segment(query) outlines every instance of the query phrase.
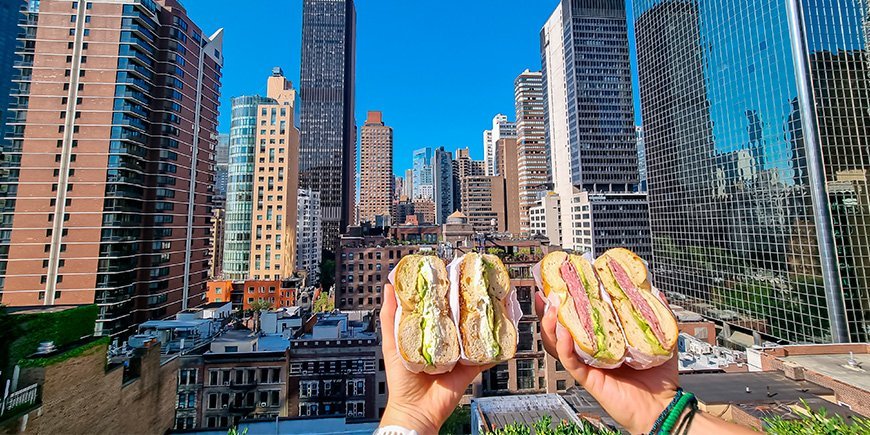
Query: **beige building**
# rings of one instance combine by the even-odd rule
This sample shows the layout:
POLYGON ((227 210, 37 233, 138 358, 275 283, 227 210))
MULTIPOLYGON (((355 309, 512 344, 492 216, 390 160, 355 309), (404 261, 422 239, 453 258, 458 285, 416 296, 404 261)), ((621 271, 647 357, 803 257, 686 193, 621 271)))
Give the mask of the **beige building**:
POLYGON ((554 192, 547 192, 538 202, 538 206, 529 209, 530 223, 529 235, 541 235, 546 237, 554 244, 558 244, 562 241, 560 218, 560 207, 561 203, 559 195, 554 192))
POLYGON ((417 199, 413 201, 414 211, 418 218, 419 223, 427 223, 431 224, 435 223, 435 205, 434 201, 427 199, 417 199))
POLYGON ((503 231, 516 235, 520 235, 520 191, 518 167, 517 138, 500 139, 496 144, 496 162, 498 173, 504 178, 505 192, 505 206, 506 220, 503 231))
POLYGON ((294 113, 296 92, 280 70, 276 68, 267 85, 267 96, 272 102, 258 106, 253 188, 254 200, 252 207, 250 270, 249 274, 254 280, 265 279, 279 280, 292 276, 295 270, 296 259, 297 201, 298 184, 299 132, 294 125, 294 113))
POLYGON ((393 129, 383 123, 382 111, 369 111, 367 119, 361 130, 360 171, 360 186, 359 221, 375 223, 379 218, 390 216, 393 202, 393 185, 394 181, 393 166, 393 129))
POLYGON ((472 225, 475 231, 482 232, 505 232, 507 228, 507 216, 505 204, 505 179, 500 176, 470 176, 465 178, 462 184, 462 211, 468 218, 468 223, 472 225))

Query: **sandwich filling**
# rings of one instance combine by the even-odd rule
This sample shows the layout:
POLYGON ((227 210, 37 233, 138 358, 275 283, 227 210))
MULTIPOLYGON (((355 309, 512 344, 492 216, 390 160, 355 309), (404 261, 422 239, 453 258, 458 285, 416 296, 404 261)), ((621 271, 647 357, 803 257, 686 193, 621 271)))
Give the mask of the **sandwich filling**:
POLYGON ((492 266, 488 265, 480 255, 476 255, 467 272, 474 280, 468 290, 477 295, 477 303, 473 305, 466 304, 466 308, 477 312, 479 316, 480 322, 479 328, 480 334, 480 339, 484 341, 486 345, 484 347, 487 358, 492 359, 498 356, 501 350, 498 341, 498 325, 495 319, 493 303, 492 298, 489 292, 489 283, 487 277, 488 271, 492 266))
POLYGON ((432 365, 437 356, 438 348, 438 344, 441 340, 441 332, 438 323, 441 313, 439 308, 436 303, 437 293, 433 287, 435 282, 435 277, 437 273, 435 266, 430 259, 424 257, 419 266, 416 283, 416 290, 420 298, 420 303, 415 309, 421 317, 421 328, 422 340, 421 353, 427 364, 432 365))
POLYGON ((641 295, 640 291, 635 285, 623 267, 616 261, 612 259, 608 259, 607 263, 618 285, 629 300, 634 308, 633 315, 643 330, 648 342, 658 348, 662 349, 667 340, 656 315, 647 300, 641 295))
POLYGON ((574 302, 574 305, 587 336, 590 337, 590 344, 593 351, 593 356, 599 356, 606 351, 607 347, 605 342, 606 337, 601 327, 601 323, 600 314, 596 308, 591 305, 590 296, 596 296, 596 289, 592 288, 585 275, 578 271, 570 260, 566 260, 562 265, 560 269, 563 279, 566 283, 570 294, 574 302))

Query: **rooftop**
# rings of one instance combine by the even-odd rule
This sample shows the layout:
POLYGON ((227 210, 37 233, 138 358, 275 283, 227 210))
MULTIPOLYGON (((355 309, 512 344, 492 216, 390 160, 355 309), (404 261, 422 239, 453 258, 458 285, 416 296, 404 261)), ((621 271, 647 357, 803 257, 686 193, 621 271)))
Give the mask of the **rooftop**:
POLYGON ((840 406, 823 399, 806 399, 802 402, 798 401, 782 402, 770 404, 740 404, 736 406, 746 413, 758 419, 768 419, 777 417, 781 417, 785 420, 793 420, 806 418, 799 411, 804 409, 804 403, 816 412, 823 409, 828 416, 838 415, 844 418, 847 423, 851 424, 854 418, 864 418, 859 414, 843 406, 840 406))
POLYGON ((582 422, 563 397, 555 394, 540 394, 536 395, 519 395, 499 397, 479 398, 472 399, 471 407, 472 419, 472 433, 479 433, 481 429, 486 430, 498 429, 515 422, 522 423, 532 427, 541 417, 548 416, 552 417, 553 424, 563 421, 578 423, 582 422))
POLYGON ((280 335, 266 335, 258 338, 258 351, 263 352, 273 352, 284 351, 290 346, 290 340, 280 335))
POLYGON ((848 364, 850 358, 850 354, 831 354, 829 355, 806 355, 788 356, 781 358, 783 361, 796 364, 841 382, 845 384, 854 386, 865 391, 870 391, 870 354, 853 354, 852 356, 859 366, 853 367, 848 364))
POLYGON ((619 424, 611 418, 595 399, 585 389, 578 387, 571 387, 565 392, 559 395, 567 401, 569 405, 573 408, 574 412, 590 420, 599 420, 609 426, 616 428, 620 428, 619 424))
POLYGON ((687 374, 679 376, 683 389, 694 393, 700 401, 708 405, 729 404, 752 404, 773 403, 787 401, 796 401, 800 399, 814 399, 823 396, 834 396, 833 390, 819 386, 808 381, 799 381, 791 380, 777 372, 746 372, 744 373, 687 374))
MULTIPOLYGON (((327 417, 325 418, 280 418, 277 422, 274 420, 242 422, 238 425, 238 433, 245 433, 249 435, 270 435, 278 433, 283 434, 308 435, 329 435, 338 434, 361 435, 370 435, 378 428, 379 422, 348 423, 344 418, 327 417)), ((179 433, 201 435, 227 435, 227 430, 204 430, 200 431, 184 431, 179 433)))

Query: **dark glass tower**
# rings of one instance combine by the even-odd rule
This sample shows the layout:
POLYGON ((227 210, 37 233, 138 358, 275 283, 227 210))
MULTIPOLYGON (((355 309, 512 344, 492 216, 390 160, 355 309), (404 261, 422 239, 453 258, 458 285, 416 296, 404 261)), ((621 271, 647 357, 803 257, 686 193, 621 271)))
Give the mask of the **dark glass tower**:
POLYGON ((301 105, 301 137, 299 166, 300 188, 320 192, 323 220, 323 245, 326 250, 335 251, 339 236, 352 221, 355 197, 355 136, 354 104, 355 88, 356 14, 353 0, 305 0, 303 4, 301 83, 300 91, 301 105))
POLYGON ((4 134, 10 99, 10 90, 15 71, 13 63, 16 59, 15 53, 17 45, 17 37, 22 30, 19 25, 24 16, 21 10, 27 6, 27 2, 23 0, 7 0, 0 3, 0 144, 4 139, 4 134))
POLYGON ((622 192, 634 190, 639 181, 631 74, 625 3, 623 0, 562 0, 562 13, 567 93, 568 138, 571 154, 572 184, 588 191, 611 191, 622 192))
POLYGON ((658 287, 672 294, 679 304, 690 306, 728 325, 756 333, 759 338, 796 342, 867 341, 870 336, 870 200, 868 189, 870 162, 870 113, 870 66, 868 62, 868 8, 861 3, 843 0, 734 0, 711 2, 684 0, 634 0, 640 87, 649 176, 649 194, 654 256, 654 269, 658 287))

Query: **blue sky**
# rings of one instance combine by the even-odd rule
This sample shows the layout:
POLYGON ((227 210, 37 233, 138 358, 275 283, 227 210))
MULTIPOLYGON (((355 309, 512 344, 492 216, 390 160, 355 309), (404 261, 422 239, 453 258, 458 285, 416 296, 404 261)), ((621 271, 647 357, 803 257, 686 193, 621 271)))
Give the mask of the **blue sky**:
MULTIPOLYGON (((363 123, 367 110, 382 110, 387 124, 395 128, 394 169, 398 175, 411 166, 412 150, 428 146, 445 146, 448 150, 469 147, 473 158, 482 159, 482 131, 490 126, 494 114, 504 113, 514 120, 513 81, 524 69, 540 70, 539 31, 557 5, 558 0, 441 0, 433 3, 403 0, 357 0, 357 86, 356 107, 357 125, 363 123)), ((220 131, 229 132, 230 99, 234 96, 265 93, 265 81, 274 66, 280 66, 295 85, 299 81, 301 34, 301 0, 185 0, 185 5, 193 19, 208 33, 220 27, 225 28, 225 61, 223 81, 220 131)))

